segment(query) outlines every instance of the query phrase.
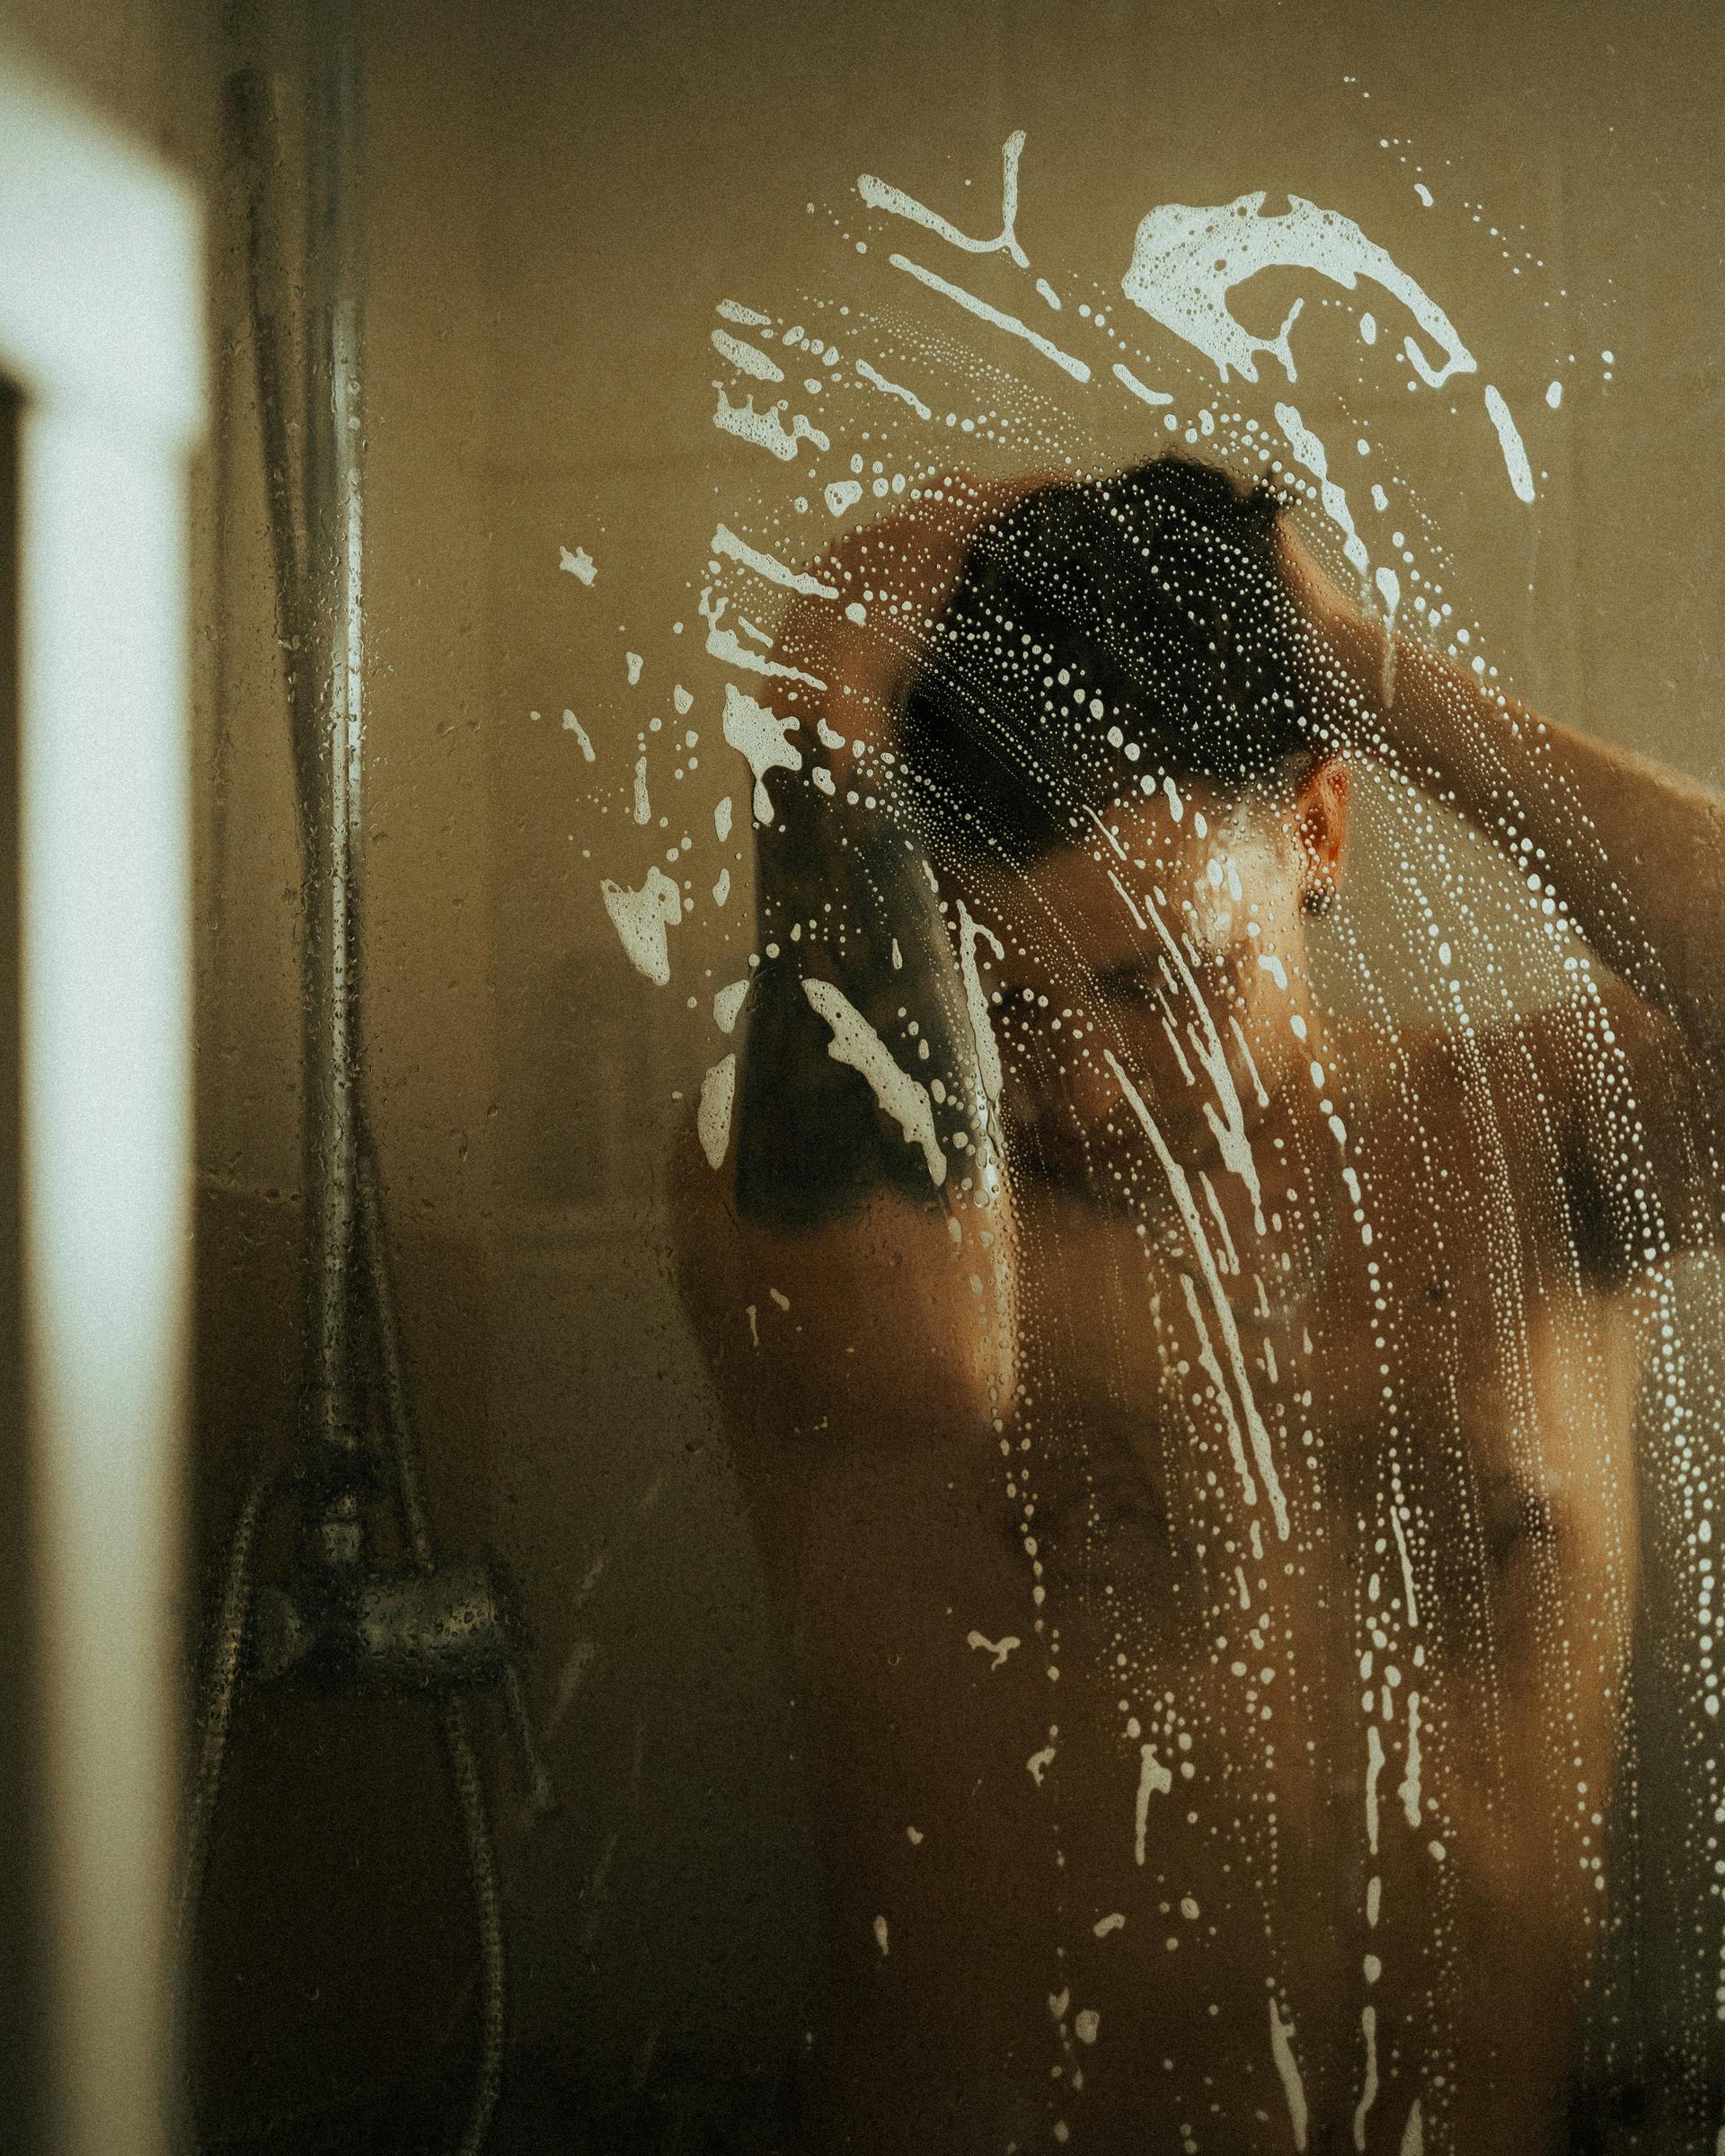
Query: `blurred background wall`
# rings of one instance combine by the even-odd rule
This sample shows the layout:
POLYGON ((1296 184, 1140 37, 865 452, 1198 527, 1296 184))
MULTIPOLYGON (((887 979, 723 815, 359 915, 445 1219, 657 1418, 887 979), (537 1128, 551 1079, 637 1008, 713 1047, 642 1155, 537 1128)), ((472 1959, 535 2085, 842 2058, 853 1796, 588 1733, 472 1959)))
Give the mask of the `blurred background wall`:
MULTIPOLYGON (((1546 709, 1721 780, 1721 147, 1725 23, 1707 0, 1535 0, 1526 6, 991 0, 633 4, 371 0, 367 1041, 439 1527, 450 1542, 492 1540, 522 1579, 563 1811, 509 1842, 520 2037, 623 2084, 671 2055, 770 2062, 798 2044, 819 1948, 798 1804, 796 1718, 714 1421, 672 1286, 659 1180, 667 1135, 712 1051, 703 1008, 640 991, 599 903, 598 876, 640 877, 605 789, 629 746, 624 654, 693 609, 717 500, 751 482, 759 452, 714 430, 709 332, 720 298, 770 306, 832 287, 830 225, 866 169, 982 229, 995 209, 1003 138, 1028 130, 1021 234, 1039 265, 1117 283, 1138 218, 1154 203, 1291 190, 1354 216, 1447 308, 1521 420, 1543 481, 1535 510, 1516 501, 1483 420, 1459 427, 1438 397, 1378 415, 1457 561, 1451 589, 1517 688, 1546 709), (599 564, 591 588, 559 570, 560 548, 583 544, 599 564), (582 716, 601 764, 581 762, 563 709, 582 716)), ((219 424, 200 471, 195 534, 199 792, 200 1547, 206 1588, 250 1460, 288 1439, 296 1374, 297 866, 252 375, 221 123, 222 81, 243 60, 296 73, 296 12, 183 0, 12 0, 8 26, 75 90, 194 174, 208 200, 219 424)), ((471 1963, 460 1867, 429 1731, 412 1714, 270 1703, 241 1719, 205 1954, 203 2067, 212 2122, 239 2134, 325 2094, 460 2071, 471 1963)), ((1301 356, 1315 383, 1352 368, 1353 315, 1309 306, 1301 356)), ((1241 309, 1268 331, 1310 279, 1268 276, 1241 309)), ((1128 457, 1158 439, 1122 399, 1105 446, 1128 457)), ((696 924, 678 949, 691 984, 717 959, 696 924)), ((712 671, 690 650, 691 685, 712 705, 712 671)))

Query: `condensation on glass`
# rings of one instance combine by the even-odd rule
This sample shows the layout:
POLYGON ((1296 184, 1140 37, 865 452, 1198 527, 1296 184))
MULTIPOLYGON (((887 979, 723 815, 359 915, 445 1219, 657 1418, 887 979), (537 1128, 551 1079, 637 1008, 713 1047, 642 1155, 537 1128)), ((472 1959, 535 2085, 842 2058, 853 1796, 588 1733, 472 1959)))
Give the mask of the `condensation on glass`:
MULTIPOLYGON (((1668 518, 1678 453, 1625 445, 1617 412, 1650 413, 1653 270, 1630 274, 1627 212, 1591 252, 1561 211, 1573 153, 1554 133, 1535 181, 1460 111, 1463 80, 1376 83, 1384 38, 1286 102, 1204 70, 1199 26, 1180 35, 1184 104, 1124 145, 1124 70, 1158 66, 1147 29, 1009 57, 951 131, 931 91, 823 140, 836 52, 881 93, 900 75, 849 26, 827 55, 775 59, 759 164, 736 163, 746 126, 605 39, 510 22, 447 156, 480 188, 494 242, 427 237, 425 146, 401 150, 371 221, 445 251, 458 281, 437 367, 399 250, 375 270, 372 518, 383 818, 452 849, 444 869, 377 860, 379 977, 409 1000, 430 967, 487 1011, 426 1075, 430 1003, 376 1018, 380 1145, 423 1205, 429 1397, 481 1400, 483 1445, 446 1441, 455 1489, 518 1573, 560 1810, 502 1823, 516 2035, 496 2142, 535 2149, 579 2119, 598 2145, 924 2152, 1712 2150, 1725 2124, 1716 1556, 1725 845, 1694 695, 1712 675, 1709 565, 1668 518), (564 78, 615 111, 572 148, 544 107, 564 78), (448 729, 411 731, 409 703, 444 676, 448 729), (483 496, 483 538, 436 524, 468 488, 483 496), (482 658, 447 610, 477 589, 482 658), (448 474, 427 473, 424 411, 444 429, 448 474), (632 112, 667 167, 627 148, 632 112)), ((380 142, 410 143, 440 67, 385 28, 372 56, 380 142)), ((1703 407, 1712 355, 1685 316, 1659 382, 1703 407)), ((455 1919, 435 1942, 447 2029, 473 2007, 455 1919)), ((1607 109, 1592 32, 1566 63, 1588 111, 1607 109)), ((786 32, 755 10, 730 62, 786 32)))
MULTIPOLYGON (((1317 199, 1146 204, 1109 291, 1025 248, 1038 162, 1018 132, 960 210, 865 172, 844 210, 863 261, 801 304, 741 278, 714 305, 715 426, 765 452, 765 471, 721 486, 686 659, 672 642, 627 661, 642 714, 618 806, 673 840, 600 886, 624 950, 650 984, 680 986, 689 926, 756 892, 708 986, 715 1037, 682 1187, 687 1295, 812 1715, 832 1942, 808 2113, 819 2145, 1528 2148, 1559 2133, 1579 2078, 1613 2071, 1612 1953, 1632 1904, 1639 1760, 1625 1720, 1647 1533, 1678 1542, 1679 1607, 1650 1656, 1685 1693, 1668 1761, 1701 1817, 1715 1807, 1709 1460, 1718 982, 1693 935, 1721 889, 1714 811, 1703 793, 1540 719, 1503 677, 1428 475, 1355 384, 1385 379, 1444 406, 1446 459, 1472 460, 1537 517, 1535 456, 1565 396, 1597 404, 1614 353, 1561 354, 1519 420, 1440 301, 1354 217, 1317 199), (1267 271, 1299 273, 1279 323, 1257 334, 1244 288, 1267 271), (1125 468, 1097 440, 1100 405, 1132 411, 1143 449, 1125 468), (1341 304, 1365 356, 1340 365, 1304 312, 1341 304)), ((1709 2024, 1721 1964, 1704 1942, 1679 1980, 1709 2024)))

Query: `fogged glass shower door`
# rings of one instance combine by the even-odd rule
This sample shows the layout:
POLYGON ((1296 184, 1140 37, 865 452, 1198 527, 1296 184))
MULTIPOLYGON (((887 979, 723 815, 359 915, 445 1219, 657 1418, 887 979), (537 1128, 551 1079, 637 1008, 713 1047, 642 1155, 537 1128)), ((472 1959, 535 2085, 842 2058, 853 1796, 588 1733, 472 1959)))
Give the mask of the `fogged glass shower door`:
MULTIPOLYGON (((535 1816, 499 1772, 513 2004, 497 2146, 928 2151, 1712 2149, 1725 2116, 1713 1526, 1720 1368, 1721 840, 1711 497, 1718 30, 1700 9, 1446 13, 1064 9, 564 11, 372 10, 370 1069, 430 1428, 450 1507, 514 1567, 560 1809, 535 1816)), ((402 2060, 458 2060, 473 1999, 453 1885, 415 1975, 301 2014, 394 2023, 402 2060), (414 1983, 441 2001, 403 2037, 414 1983)), ((262 1173, 270 1145, 234 1112, 227 1141, 262 1173)))

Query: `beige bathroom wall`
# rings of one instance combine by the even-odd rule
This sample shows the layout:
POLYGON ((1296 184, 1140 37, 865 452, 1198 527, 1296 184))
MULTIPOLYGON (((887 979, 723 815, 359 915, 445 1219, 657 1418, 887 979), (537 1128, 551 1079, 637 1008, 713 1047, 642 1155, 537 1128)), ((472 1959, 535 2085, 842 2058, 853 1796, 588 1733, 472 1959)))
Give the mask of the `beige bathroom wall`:
POLYGON ((10 0, 3 19, 5 32, 65 87, 91 107, 183 167, 200 166, 208 155, 214 112, 217 12, 204 0, 96 0, 75 9, 54 6, 49 0, 10 0))

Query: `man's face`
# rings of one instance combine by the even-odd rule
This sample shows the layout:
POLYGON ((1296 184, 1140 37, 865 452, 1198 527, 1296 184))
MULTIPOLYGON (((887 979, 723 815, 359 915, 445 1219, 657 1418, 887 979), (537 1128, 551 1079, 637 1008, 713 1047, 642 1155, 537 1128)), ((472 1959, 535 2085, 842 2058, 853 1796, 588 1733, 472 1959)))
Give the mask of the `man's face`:
MULTIPOLYGON (((961 879, 966 904, 1005 947, 995 959, 985 941, 978 945, 1002 1047, 1008 1128, 1034 1144, 1051 1174, 1105 1167, 1123 1097, 1117 1064, 1133 1080, 1177 1157, 1201 1159, 1214 1144, 1206 1109, 1231 1083, 1251 1129, 1292 1064, 1304 1061, 1305 893, 1334 865, 1341 834, 1325 825, 1322 853, 1312 845, 1305 807, 1312 782, 1292 800, 1172 786, 1105 813, 1093 827, 1093 843, 1046 854, 1020 874, 989 869, 961 879)), ((1331 815, 1345 818, 1345 788, 1331 815)))

